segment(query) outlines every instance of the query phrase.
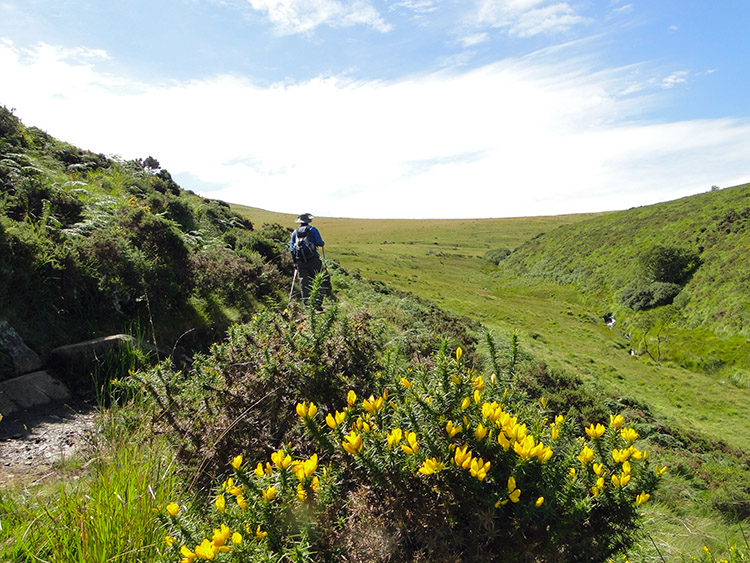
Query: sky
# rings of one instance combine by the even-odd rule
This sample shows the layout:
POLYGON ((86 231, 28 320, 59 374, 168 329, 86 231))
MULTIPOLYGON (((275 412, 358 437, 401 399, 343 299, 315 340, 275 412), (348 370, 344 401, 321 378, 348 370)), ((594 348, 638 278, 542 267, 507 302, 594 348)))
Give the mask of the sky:
POLYGON ((750 182, 750 47, 746 30, 750 21, 750 0, 737 0, 249 0, 0 0, 0 101, 25 123, 81 148, 125 159, 155 157, 180 185, 203 196, 284 213, 357 218, 475 218, 536 216, 627 209, 750 182))

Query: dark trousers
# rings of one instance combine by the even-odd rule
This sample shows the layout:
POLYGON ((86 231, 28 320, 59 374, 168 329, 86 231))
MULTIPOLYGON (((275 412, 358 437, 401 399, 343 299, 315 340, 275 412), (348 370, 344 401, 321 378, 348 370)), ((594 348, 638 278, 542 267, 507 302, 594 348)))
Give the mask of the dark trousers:
MULTIPOLYGON (((323 266, 319 256, 316 256, 306 261, 301 261, 297 263, 297 268, 299 273, 302 292, 303 301, 307 303, 311 292, 314 280, 317 275, 323 268, 323 266)), ((322 286, 317 299, 316 306, 320 306, 325 292, 325 286, 322 286)))

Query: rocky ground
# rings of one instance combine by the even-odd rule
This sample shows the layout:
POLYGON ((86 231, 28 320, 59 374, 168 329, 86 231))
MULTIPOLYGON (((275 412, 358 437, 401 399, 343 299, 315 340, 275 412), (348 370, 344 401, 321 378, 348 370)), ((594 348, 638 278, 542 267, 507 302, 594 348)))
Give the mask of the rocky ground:
POLYGON ((52 404, 10 414, 0 420, 0 488, 13 484, 32 484, 54 474, 56 465, 62 460, 69 458, 88 443, 96 430, 96 410, 93 404, 80 401, 75 401, 65 404, 52 404))

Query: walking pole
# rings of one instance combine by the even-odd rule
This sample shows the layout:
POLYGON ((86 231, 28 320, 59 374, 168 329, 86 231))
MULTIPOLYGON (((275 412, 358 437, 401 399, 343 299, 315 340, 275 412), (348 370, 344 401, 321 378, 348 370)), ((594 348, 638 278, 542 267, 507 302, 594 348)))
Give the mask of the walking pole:
POLYGON ((298 270, 295 266, 295 269, 292 283, 289 294, 289 298, 287 308, 291 302, 292 297, 294 290, 295 283, 298 275, 298 270))
POLYGON ((326 292, 330 298, 333 296, 333 291, 331 283, 331 278, 327 263, 327 260, 325 255, 325 251, 324 247, 321 247, 323 258, 323 263, 325 271, 325 278, 326 292))

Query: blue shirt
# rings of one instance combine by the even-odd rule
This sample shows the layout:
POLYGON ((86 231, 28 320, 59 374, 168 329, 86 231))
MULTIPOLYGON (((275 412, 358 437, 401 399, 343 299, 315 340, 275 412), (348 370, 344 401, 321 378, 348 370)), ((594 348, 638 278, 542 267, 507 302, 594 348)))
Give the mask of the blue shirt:
MULTIPOLYGON (((308 226, 309 230, 307 237, 313 242, 316 247, 323 247, 325 243, 324 242, 320 234, 319 230, 315 227, 308 224, 303 224, 300 226, 308 226)), ((292 254, 292 259, 294 259, 294 250, 297 234, 297 229, 295 229, 291 235, 289 246, 290 253, 292 254)))

